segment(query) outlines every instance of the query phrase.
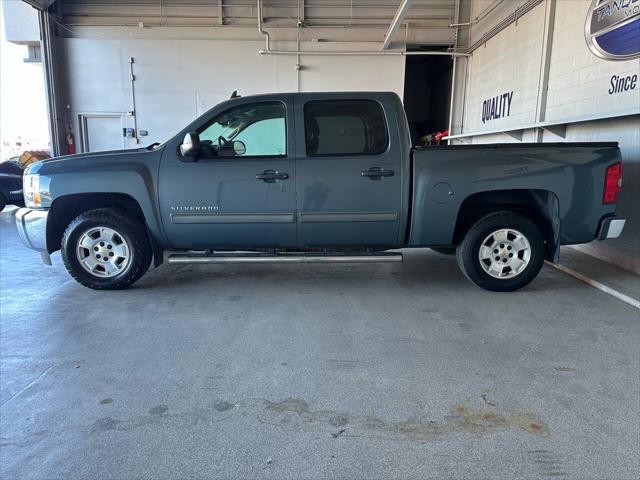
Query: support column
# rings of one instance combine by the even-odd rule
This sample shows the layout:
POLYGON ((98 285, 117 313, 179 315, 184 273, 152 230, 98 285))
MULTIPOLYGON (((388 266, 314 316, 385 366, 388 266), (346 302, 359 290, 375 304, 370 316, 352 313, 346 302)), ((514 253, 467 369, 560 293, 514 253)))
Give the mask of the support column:
POLYGON ((56 77, 56 48, 54 36, 52 32, 51 15, 46 8, 38 10, 41 42, 42 59, 44 76, 50 140, 51 144, 52 156, 64 155, 65 151, 63 147, 65 134, 63 113, 61 113, 60 96, 57 86, 56 77))
MULTIPOLYGON (((449 135, 454 135, 462 133, 463 125, 467 72, 469 65, 470 57, 454 57, 452 77, 449 131, 449 135)), ((454 24, 464 24, 460 26, 456 26, 456 40, 454 44, 454 48, 464 50, 468 49, 469 41, 469 26, 471 14, 471 8, 472 0, 457 0, 456 7, 456 12, 454 20, 454 24)))
MULTIPOLYGON (((539 81, 538 84, 538 93, 536 111, 536 123, 543 123, 546 119, 546 110, 548 91, 549 75, 555 22, 556 0, 545 0, 545 21, 542 42, 542 54, 539 81)), ((542 128, 536 128, 536 142, 542 142, 544 133, 542 128)))

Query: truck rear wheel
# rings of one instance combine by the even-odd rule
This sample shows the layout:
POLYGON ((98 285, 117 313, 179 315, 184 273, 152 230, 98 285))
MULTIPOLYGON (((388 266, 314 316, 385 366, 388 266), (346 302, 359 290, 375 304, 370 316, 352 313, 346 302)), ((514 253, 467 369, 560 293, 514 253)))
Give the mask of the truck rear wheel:
POLYGON ((65 266, 73 278, 84 286, 99 290, 112 290, 126 288, 141 278, 148 269, 152 258, 152 252, 145 226, 137 219, 120 210, 107 208, 88 211, 75 218, 69 225, 63 235, 61 247, 62 258, 65 266))
POLYGON ((456 252, 458 265, 467 278, 482 288, 493 291, 515 291, 527 285, 537 276, 544 262, 544 240, 540 229, 530 220, 524 216, 513 212, 499 212, 482 218, 470 228, 456 252))

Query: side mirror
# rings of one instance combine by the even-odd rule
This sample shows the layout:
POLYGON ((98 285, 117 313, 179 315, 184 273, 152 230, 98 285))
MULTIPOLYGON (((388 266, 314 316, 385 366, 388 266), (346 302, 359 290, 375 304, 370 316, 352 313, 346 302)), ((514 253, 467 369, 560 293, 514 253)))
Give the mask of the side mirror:
POLYGON ((199 135, 195 132, 188 132, 185 136, 181 145, 180 146, 180 152, 183 156, 188 157, 197 157, 200 151, 200 142, 199 135))
POLYGON ((240 141, 233 141, 233 146, 234 154, 238 156, 244 155, 246 152, 246 146, 244 142, 240 141))

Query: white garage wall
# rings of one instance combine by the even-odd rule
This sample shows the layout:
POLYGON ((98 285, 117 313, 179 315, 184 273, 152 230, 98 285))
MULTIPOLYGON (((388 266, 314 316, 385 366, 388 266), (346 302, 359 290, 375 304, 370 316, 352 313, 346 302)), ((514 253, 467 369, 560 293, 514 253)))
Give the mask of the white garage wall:
MULTIPOLYGON (((301 70, 296 71, 296 56, 261 56, 256 52, 265 46, 261 41, 236 40, 132 38, 114 39, 88 38, 68 38, 63 40, 67 66, 69 115, 78 134, 77 119, 80 113, 120 113, 124 115, 123 126, 133 127, 133 118, 125 116, 132 108, 129 58, 134 57, 136 106, 138 129, 147 130, 150 134, 140 141, 145 144, 166 140, 198 115, 217 103, 228 98, 235 89, 242 95, 273 92, 363 90, 390 90, 402 95, 404 82, 404 56, 375 57, 300 56, 301 70)), ((372 45, 365 43, 332 43, 329 49, 373 49, 372 45)), ((135 146, 134 140, 126 139, 126 146, 135 146)))
MULTIPOLYGON (((579 248, 595 256, 614 263, 640 274, 640 214, 638 210, 640 203, 640 116, 636 115, 632 117, 616 118, 593 122, 577 123, 568 126, 566 139, 557 139, 567 141, 615 141, 619 142, 623 157, 623 189, 617 210, 618 214, 625 216, 628 220, 624 233, 619 239, 609 240, 605 242, 592 242, 579 248)), ((554 141, 550 134, 544 141, 554 141)))
MULTIPOLYGON (((395 91, 402 99, 404 90, 405 62, 405 56, 350 56, 301 56, 302 69, 300 73, 300 91, 395 91)), ((381 49, 379 44, 353 42, 348 44, 342 43, 318 44, 310 43, 303 45, 303 50, 342 51, 368 51, 381 49)))
POLYGON ((536 107, 538 91, 538 80, 542 51, 542 37, 544 21, 544 5, 539 5, 515 24, 508 27, 497 36, 491 39, 483 46, 473 52, 473 56, 469 63, 469 77, 465 108, 464 127, 463 132, 478 132, 529 125, 535 121, 536 107), (510 115, 482 122, 483 102, 508 92, 513 92, 511 103, 510 115))

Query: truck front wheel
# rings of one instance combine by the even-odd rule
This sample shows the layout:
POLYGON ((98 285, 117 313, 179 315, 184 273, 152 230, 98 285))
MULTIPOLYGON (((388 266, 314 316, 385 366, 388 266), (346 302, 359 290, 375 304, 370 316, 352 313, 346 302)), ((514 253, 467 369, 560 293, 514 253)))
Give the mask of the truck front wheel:
POLYGON ((514 291, 527 285, 537 276, 544 262, 544 240, 540 229, 530 220, 524 216, 513 212, 501 212, 492 214, 481 219, 471 227, 458 247, 456 254, 459 267, 468 279, 483 288, 493 291, 514 291))
POLYGON ((64 233, 61 245, 62 258, 65 266, 73 278, 84 286, 99 290, 112 290, 126 288, 141 278, 148 269, 152 258, 152 251, 145 227, 139 220, 123 211, 109 208, 104 208, 84 212, 71 222, 64 233))

